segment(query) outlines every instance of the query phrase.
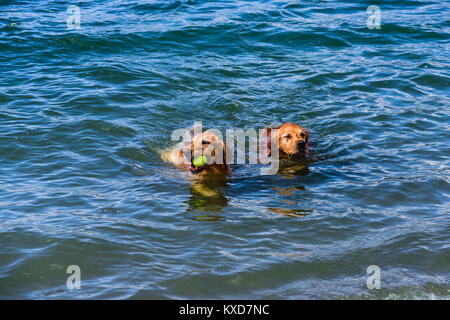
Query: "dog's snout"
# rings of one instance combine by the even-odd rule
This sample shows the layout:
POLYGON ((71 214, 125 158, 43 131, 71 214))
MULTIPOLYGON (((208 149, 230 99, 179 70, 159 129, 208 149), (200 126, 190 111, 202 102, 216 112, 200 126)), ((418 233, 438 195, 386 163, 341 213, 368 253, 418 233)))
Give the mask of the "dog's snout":
POLYGON ((306 145, 305 141, 301 140, 297 141, 297 146, 302 149, 304 149, 306 145))

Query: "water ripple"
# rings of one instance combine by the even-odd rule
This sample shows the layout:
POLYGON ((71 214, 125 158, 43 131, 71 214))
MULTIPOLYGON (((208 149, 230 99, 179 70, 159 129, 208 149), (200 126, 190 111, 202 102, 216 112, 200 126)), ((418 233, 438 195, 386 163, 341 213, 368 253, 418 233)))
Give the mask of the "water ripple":
POLYGON ((450 297, 448 265, 449 142, 448 4, 436 1, 392 1, 381 5, 381 30, 368 30, 366 9, 372 2, 332 1, 112 1, 81 2, 81 30, 70 30, 66 28, 67 3, 55 1, 0 2, 0 75, 0 185, 0 298, 140 298, 224 298, 441 299, 450 297), (160 159, 160 152, 174 143, 169 138, 173 130, 189 126, 202 119, 204 127, 256 129, 289 121, 300 123, 311 131, 312 161, 283 167, 276 176, 261 176, 259 167, 251 165, 234 166, 232 177, 197 184, 160 159), (365 289, 367 265, 381 265, 383 291, 365 289), (68 291, 66 268, 74 263, 82 269, 82 290, 68 291))

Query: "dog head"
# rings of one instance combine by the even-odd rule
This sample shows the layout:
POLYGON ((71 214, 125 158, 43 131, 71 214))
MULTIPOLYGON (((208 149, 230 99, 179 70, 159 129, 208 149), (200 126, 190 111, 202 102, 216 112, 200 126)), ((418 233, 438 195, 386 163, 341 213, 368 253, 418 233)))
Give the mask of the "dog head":
MULTIPOLYGON (((308 144, 309 134, 307 130, 300 126, 296 124, 292 123, 285 123, 280 126, 275 134, 272 133, 271 139, 272 143, 278 139, 279 153, 280 158, 300 158, 305 157, 308 153, 308 144)), ((269 150, 269 156, 270 154, 270 148, 269 150)))
POLYGON ((226 143, 213 132, 209 130, 195 135, 192 140, 190 145, 191 159, 191 163, 189 169, 192 174, 201 174, 224 173, 227 171, 226 158, 226 143), (192 160, 200 155, 204 155, 208 162, 204 165, 199 167, 193 165, 192 160))

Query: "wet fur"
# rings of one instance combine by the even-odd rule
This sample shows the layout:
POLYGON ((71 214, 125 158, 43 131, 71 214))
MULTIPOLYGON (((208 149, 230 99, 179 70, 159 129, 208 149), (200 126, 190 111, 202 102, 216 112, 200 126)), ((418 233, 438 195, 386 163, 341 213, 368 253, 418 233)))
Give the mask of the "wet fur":
MULTIPOLYGON (((225 174, 229 172, 229 169, 226 163, 226 143, 211 131, 205 131, 194 136, 192 135, 191 142, 187 141, 180 142, 176 147, 170 149, 162 154, 162 158, 165 162, 169 162, 186 171, 192 173, 192 176, 199 177, 215 174, 225 174), (185 152, 191 152, 191 158, 194 153, 195 147, 200 147, 201 145, 202 154, 208 153, 207 148, 216 143, 218 143, 223 151, 223 159, 222 163, 218 163, 206 164, 200 173, 193 173, 191 170, 191 164, 185 156, 185 152)), ((210 155, 215 156, 214 149, 210 155)))
POLYGON ((278 138, 279 154, 279 159, 299 159, 304 158, 309 156, 309 149, 308 145, 309 141, 309 132, 304 128, 294 123, 285 123, 279 126, 271 128, 267 128, 267 153, 269 157, 271 154, 271 147, 276 141, 278 138), (300 144, 304 143, 304 148, 299 148, 299 142, 300 144), (274 130, 272 129, 278 129, 278 133, 274 130))

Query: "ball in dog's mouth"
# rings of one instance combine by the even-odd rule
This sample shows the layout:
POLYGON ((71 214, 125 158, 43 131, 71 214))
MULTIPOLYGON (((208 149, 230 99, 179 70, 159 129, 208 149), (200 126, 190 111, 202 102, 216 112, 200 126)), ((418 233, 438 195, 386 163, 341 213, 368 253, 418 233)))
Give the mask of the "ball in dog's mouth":
POLYGON ((197 174, 203 171, 207 166, 206 164, 202 166, 199 167, 195 166, 191 163, 190 168, 191 169, 189 169, 191 173, 197 174))
POLYGON ((190 168, 190 171, 193 173, 198 173, 202 171, 206 168, 207 164, 207 160, 205 156, 203 155, 200 156, 192 160, 190 168))

